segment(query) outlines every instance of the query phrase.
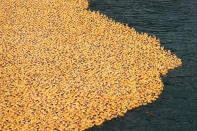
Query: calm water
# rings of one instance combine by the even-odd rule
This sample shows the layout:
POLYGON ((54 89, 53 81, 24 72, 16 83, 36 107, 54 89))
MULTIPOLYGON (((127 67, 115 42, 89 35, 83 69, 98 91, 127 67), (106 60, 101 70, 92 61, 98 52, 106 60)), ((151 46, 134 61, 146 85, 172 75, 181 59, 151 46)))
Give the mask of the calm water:
POLYGON ((181 58, 183 63, 183 66, 169 72, 167 77, 162 78, 165 85, 164 90, 159 99, 155 102, 146 106, 135 109, 126 113, 124 117, 114 119, 110 121, 106 121, 102 126, 89 129, 89 131, 168 131, 197 131, 197 58, 197 0, 147 0, 149 1, 141 0, 94 0, 90 6, 90 10, 99 10, 100 12, 117 21, 128 25, 135 28, 139 32, 146 32, 152 35, 154 35, 161 40, 161 44, 181 58))

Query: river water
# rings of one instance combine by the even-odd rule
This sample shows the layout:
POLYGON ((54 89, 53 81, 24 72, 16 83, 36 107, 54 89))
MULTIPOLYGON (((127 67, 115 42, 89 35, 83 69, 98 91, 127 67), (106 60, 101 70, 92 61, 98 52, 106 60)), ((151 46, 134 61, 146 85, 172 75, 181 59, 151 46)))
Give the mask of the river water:
POLYGON ((180 58, 182 59, 183 65, 174 70, 170 71, 166 77, 162 77, 165 86, 163 92, 158 100, 155 102, 146 106, 140 107, 127 112, 124 117, 121 117, 104 122, 101 126, 90 128, 89 131, 197 131, 197 0, 94 0, 90 4, 90 9, 98 11, 117 21, 135 28, 139 32, 145 32, 151 35, 154 35, 158 38, 160 38, 161 44, 166 50, 170 50, 180 58))

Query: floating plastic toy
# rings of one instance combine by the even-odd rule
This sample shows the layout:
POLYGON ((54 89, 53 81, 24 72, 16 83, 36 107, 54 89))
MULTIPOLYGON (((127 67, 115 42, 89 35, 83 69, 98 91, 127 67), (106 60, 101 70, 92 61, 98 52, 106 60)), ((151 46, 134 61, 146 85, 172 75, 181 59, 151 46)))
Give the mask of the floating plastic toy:
POLYGON ((161 93, 164 86, 159 75, 166 75, 169 69, 173 69, 182 65, 181 60, 169 51, 164 50, 160 45, 159 40, 145 33, 138 33, 134 29, 113 20, 98 12, 88 10, 88 0, 0 0, 0 130, 61 130, 82 130, 87 129, 95 125, 99 126, 105 121, 124 115, 127 111, 137 107, 151 103, 157 99, 161 93))

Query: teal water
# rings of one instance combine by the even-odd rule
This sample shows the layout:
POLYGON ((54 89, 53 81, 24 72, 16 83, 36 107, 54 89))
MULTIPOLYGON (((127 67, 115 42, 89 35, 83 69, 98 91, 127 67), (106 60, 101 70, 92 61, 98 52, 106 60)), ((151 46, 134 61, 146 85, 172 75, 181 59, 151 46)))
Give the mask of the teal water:
POLYGON ((98 11, 117 21, 135 28, 139 32, 146 32, 151 35, 154 35, 158 38, 160 38, 161 44, 165 49, 170 50, 180 58, 182 59, 183 65, 174 70, 170 71, 166 77, 162 77, 164 84, 164 90, 159 99, 155 102, 146 106, 140 107, 127 112, 124 117, 121 117, 104 122, 101 126, 90 128, 89 131, 197 131, 197 0, 147 0, 149 1, 141 0, 94 0, 90 4, 90 10, 98 10, 98 11))

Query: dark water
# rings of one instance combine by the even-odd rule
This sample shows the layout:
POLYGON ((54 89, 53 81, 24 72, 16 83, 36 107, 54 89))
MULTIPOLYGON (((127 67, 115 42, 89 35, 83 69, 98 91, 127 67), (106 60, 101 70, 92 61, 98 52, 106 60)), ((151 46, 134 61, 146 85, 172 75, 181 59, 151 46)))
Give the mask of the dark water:
POLYGON ((127 112, 125 116, 104 122, 100 127, 94 127, 88 130, 91 131, 197 131, 197 0, 95 0, 90 5, 90 10, 99 10, 100 12, 117 21, 128 25, 135 28, 139 32, 146 32, 159 38, 160 38, 162 46, 170 50, 183 60, 183 66, 169 72, 167 77, 162 78, 165 86, 163 92, 157 101, 147 106, 137 108, 131 111, 127 112))

